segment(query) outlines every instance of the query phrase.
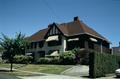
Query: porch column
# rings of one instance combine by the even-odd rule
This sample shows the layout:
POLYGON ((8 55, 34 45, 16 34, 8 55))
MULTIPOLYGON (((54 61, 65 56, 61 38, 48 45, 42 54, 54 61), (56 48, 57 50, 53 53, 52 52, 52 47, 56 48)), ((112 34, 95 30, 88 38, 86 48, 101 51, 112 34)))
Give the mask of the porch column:
POLYGON ((88 49, 88 41, 85 41, 85 49, 88 49))
POLYGON ((102 43, 101 41, 100 48, 101 53, 103 53, 103 48, 102 43))
POLYGON ((66 48, 66 38, 64 36, 62 39, 62 51, 65 52, 66 48))

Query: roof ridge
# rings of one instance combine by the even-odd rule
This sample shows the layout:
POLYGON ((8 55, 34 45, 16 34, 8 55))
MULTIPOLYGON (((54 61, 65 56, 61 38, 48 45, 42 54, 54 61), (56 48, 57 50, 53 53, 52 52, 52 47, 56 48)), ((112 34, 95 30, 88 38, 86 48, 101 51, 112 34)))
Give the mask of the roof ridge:
POLYGON ((81 22, 84 23, 81 21, 77 21, 80 25, 83 31, 85 32, 85 30, 81 23, 81 22))

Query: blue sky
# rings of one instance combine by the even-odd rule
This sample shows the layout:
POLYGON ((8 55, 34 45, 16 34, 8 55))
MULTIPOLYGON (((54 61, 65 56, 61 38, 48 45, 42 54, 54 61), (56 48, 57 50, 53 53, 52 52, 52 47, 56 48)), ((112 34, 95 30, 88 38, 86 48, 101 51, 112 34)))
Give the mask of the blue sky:
POLYGON ((14 36, 16 32, 21 32, 25 34, 27 35, 25 36, 29 36, 34 33, 41 29, 45 28, 49 24, 54 22, 59 23, 68 22, 73 20, 73 17, 78 16, 79 16, 82 21, 95 30, 108 39, 112 43, 111 46, 118 46, 118 42, 120 41, 120 36, 119 38, 120 32, 120 0, 0 0, 0 32, 12 37, 14 36))

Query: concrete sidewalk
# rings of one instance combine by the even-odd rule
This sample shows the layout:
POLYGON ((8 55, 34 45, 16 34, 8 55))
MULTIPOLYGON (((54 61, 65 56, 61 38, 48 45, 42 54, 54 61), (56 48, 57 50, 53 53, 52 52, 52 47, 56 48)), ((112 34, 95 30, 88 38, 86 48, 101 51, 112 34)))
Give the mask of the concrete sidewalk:
MULTIPOLYGON (((62 75, 48 75, 44 76, 37 76, 25 77, 20 77, 18 78, 25 79, 84 79, 81 77, 82 78, 78 77, 75 77, 62 75)), ((86 79, 87 79, 87 78, 86 77, 86 79)))

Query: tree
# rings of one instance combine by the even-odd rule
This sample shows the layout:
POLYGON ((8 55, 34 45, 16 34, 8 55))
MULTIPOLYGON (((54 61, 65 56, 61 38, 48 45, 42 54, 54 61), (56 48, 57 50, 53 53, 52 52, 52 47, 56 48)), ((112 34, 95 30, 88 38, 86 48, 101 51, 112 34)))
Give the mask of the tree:
POLYGON ((4 49, 3 56, 2 55, 3 59, 7 59, 11 64, 10 71, 12 71, 13 61, 13 57, 17 54, 24 54, 25 52, 25 48, 27 44, 27 42, 25 40, 25 35, 21 34, 21 32, 19 33, 17 33, 15 37, 16 38, 11 38, 3 34, 2 35, 3 38, 0 38, 0 44, 3 49, 4 49))

